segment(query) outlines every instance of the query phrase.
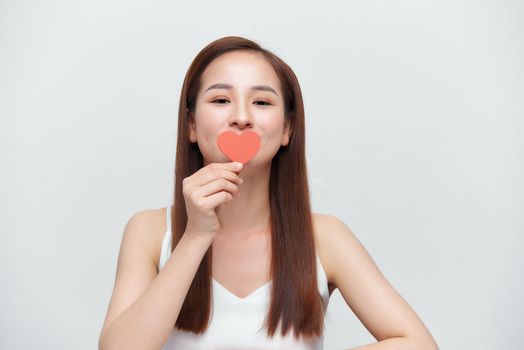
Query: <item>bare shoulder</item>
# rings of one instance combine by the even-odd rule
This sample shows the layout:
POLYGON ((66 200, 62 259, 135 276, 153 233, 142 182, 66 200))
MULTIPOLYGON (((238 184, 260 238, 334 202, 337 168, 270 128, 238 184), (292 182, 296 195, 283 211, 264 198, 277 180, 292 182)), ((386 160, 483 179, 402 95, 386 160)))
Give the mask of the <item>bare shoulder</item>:
POLYGON ((151 258, 158 270, 158 265, 163 237, 167 227, 166 222, 167 207, 162 208, 146 209, 136 212, 129 220, 128 225, 133 225, 136 229, 129 231, 142 236, 139 240, 143 243, 143 247, 150 253, 151 258))
POLYGON ((125 309, 135 301, 138 297, 151 283, 155 277, 158 270, 156 261, 152 261, 156 256, 158 231, 159 232, 163 223, 162 219, 163 213, 162 209, 146 209, 134 213, 128 220, 125 226, 121 241, 117 264, 115 280, 115 284, 102 329, 101 336, 103 335, 109 326, 125 309))
POLYGON ((329 283, 336 287, 336 253, 339 249, 339 247, 347 247, 347 244, 356 245, 356 237, 346 224, 340 219, 332 215, 319 213, 312 213, 314 230, 318 253, 328 279, 329 283))

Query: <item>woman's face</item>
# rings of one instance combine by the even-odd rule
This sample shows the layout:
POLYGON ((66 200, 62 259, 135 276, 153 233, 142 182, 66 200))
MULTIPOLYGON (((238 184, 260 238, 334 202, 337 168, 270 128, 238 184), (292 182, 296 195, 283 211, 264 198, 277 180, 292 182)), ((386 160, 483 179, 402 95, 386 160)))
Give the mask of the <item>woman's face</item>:
POLYGON ((260 148, 258 152, 244 167, 268 164, 281 146, 285 146, 289 143, 290 132, 284 122, 284 102, 279 80, 271 65, 260 55, 254 52, 234 51, 222 55, 211 62, 204 71, 201 78, 201 88, 197 96, 194 120, 190 119, 190 142, 197 142, 204 159, 204 165, 215 162, 227 162, 231 161, 219 149, 217 143, 218 136, 223 132, 230 130, 240 133, 250 130, 255 131, 260 137, 260 148))

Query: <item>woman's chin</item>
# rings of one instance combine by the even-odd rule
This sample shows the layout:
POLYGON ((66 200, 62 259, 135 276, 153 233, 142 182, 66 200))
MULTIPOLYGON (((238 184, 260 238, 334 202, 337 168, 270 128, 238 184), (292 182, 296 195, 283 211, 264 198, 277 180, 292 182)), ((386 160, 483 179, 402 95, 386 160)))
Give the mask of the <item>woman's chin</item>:
POLYGON ((251 159, 243 165, 241 172, 245 170, 249 170, 258 169, 258 170, 268 168, 266 167, 271 167, 271 161, 263 161, 251 159))

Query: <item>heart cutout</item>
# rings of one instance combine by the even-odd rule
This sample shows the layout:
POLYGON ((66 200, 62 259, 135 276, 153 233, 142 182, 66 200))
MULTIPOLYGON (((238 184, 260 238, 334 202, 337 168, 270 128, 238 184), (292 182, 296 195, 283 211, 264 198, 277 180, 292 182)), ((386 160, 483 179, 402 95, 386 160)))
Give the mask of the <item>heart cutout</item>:
POLYGON ((220 134, 217 140, 218 147, 225 155, 233 161, 241 162, 242 164, 246 163, 256 155, 260 147, 260 136, 255 132, 250 130, 238 135, 235 131, 226 131, 220 134))

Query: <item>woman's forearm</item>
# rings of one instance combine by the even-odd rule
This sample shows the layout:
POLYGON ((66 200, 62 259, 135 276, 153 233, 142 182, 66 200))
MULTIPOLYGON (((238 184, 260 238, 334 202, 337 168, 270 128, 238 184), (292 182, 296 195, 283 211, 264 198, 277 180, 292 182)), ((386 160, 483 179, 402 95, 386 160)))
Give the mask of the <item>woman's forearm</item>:
POLYGON ((213 240, 202 236, 189 234, 186 231, 162 269, 145 292, 117 318, 113 322, 99 339, 99 350, 128 349, 160 349, 167 340, 172 331, 186 296, 203 257, 211 244, 213 240))
POLYGON ((370 344, 349 349, 347 350, 439 350, 438 346, 433 339, 423 341, 419 339, 412 337, 395 337, 391 338, 385 339, 376 343, 370 344))

